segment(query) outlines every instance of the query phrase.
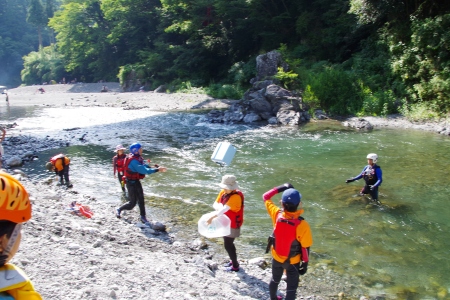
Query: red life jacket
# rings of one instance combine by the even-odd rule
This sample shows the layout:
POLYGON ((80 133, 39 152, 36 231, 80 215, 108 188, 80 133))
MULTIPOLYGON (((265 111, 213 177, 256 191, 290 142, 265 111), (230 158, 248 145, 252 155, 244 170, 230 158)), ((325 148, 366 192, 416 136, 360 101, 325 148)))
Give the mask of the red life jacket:
POLYGON ((116 155, 115 158, 115 162, 117 170, 117 172, 123 173, 125 165, 125 161, 126 155, 124 154, 120 155, 116 155))
POLYGON ((124 160, 124 178, 125 176, 127 180, 132 180, 130 181, 139 180, 145 178, 145 174, 139 174, 141 173, 131 171, 128 167, 131 161, 133 160, 137 160, 140 164, 144 164, 144 161, 141 155, 136 156, 130 153, 124 160))
POLYGON ((58 172, 63 170, 67 164, 68 165, 70 162, 70 161, 65 155, 61 153, 54 156, 50 159, 51 164, 55 167, 56 167, 55 170, 56 171, 58 172), (56 162, 60 159, 61 159, 61 166, 56 166, 56 162), (58 169, 58 167, 61 167, 61 169, 58 169))
POLYGON ((281 211, 280 211, 278 215, 276 223, 273 234, 274 238, 273 246, 275 250, 278 255, 287 257, 289 258, 301 253, 301 246, 299 242, 296 237, 297 228, 303 219, 301 216, 299 219, 288 219, 284 218, 281 211))
POLYGON ((58 154, 54 156, 50 159, 50 162, 54 165, 58 159, 62 159, 63 167, 65 164, 65 159, 64 161, 65 155, 63 154, 58 154))
POLYGON ((241 200, 241 208, 238 212, 234 212, 230 210, 229 210, 224 214, 228 216, 231 221, 231 228, 239 229, 242 225, 244 221, 244 197, 243 193, 239 190, 236 190, 236 191, 229 194, 223 194, 220 202, 225 206, 229 199, 232 195, 237 194, 240 196, 241 200))

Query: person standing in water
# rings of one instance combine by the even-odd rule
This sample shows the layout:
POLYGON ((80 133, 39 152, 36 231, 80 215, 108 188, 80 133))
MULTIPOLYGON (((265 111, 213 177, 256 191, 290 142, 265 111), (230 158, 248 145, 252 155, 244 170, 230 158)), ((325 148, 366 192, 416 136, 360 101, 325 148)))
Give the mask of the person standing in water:
POLYGON ((158 172, 165 172, 168 170, 164 167, 160 167, 156 165, 152 167, 144 163, 144 160, 142 156, 143 150, 142 146, 138 143, 134 143, 129 148, 130 152, 127 156, 124 163, 124 172, 126 180, 126 185, 128 192, 129 201, 116 209, 115 213, 117 218, 121 218, 121 212, 124 210, 131 210, 138 204, 140 211, 140 218, 141 222, 150 227, 150 224, 146 217, 146 213, 143 188, 140 180, 146 177, 146 175, 158 172))
POLYGON ((124 176, 124 164, 126 156, 124 152, 125 148, 121 145, 117 145, 116 148, 115 153, 117 153, 113 158, 113 170, 114 176, 116 179, 116 174, 122 189, 125 193, 125 184, 123 176, 124 176))
POLYGON ((236 248, 234 244, 234 239, 240 236, 240 229, 244 220, 244 195, 239 189, 238 183, 234 175, 224 175, 219 185, 222 189, 219 193, 213 205, 218 214, 210 218, 207 222, 207 225, 211 223, 213 219, 224 214, 231 220, 231 226, 230 235, 223 237, 225 250, 226 250, 231 261, 225 264, 225 271, 234 272, 239 272, 239 264, 237 258, 236 248))
POLYGON ((313 243, 311 230, 309 224, 301 216, 304 211, 301 205, 301 194, 289 182, 285 184, 275 187, 263 194, 263 198, 265 205, 267 211, 272 220, 274 229, 272 234, 269 238, 269 242, 266 251, 267 252, 272 248, 271 253, 273 258, 272 263, 272 277, 269 286, 270 300, 282 299, 277 294, 278 287, 283 275, 284 269, 286 272, 286 291, 285 300, 295 300, 299 281, 299 275, 305 275, 308 267, 310 248, 313 243), (282 209, 273 203, 272 199, 277 193, 282 193, 281 200, 282 209))
POLYGON ((363 178, 365 182, 365 186, 361 189, 360 194, 362 195, 366 194, 370 194, 373 201, 380 203, 378 199, 378 188, 382 182, 382 172, 381 167, 377 165, 378 156, 374 153, 369 153, 366 158, 367 158, 368 165, 365 166, 360 174, 355 177, 346 180, 346 184, 357 180, 363 178))

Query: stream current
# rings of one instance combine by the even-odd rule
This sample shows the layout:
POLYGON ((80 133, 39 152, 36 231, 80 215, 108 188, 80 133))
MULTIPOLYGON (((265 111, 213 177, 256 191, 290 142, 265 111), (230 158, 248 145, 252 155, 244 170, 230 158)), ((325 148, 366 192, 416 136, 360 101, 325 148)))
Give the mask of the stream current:
POLYGON ((19 124, 7 135, 29 135, 69 140, 70 147, 40 152, 38 159, 21 167, 33 179, 40 180, 50 175, 43 166, 52 155, 63 152, 71 158, 71 180, 78 192, 93 195, 100 200, 119 204, 125 200, 117 180, 113 176, 111 162, 116 144, 129 145, 137 141, 143 145, 145 158, 168 168, 168 173, 149 175, 143 182, 149 217, 154 220, 184 226, 176 234, 188 239, 197 236, 196 224, 202 214, 212 211, 212 204, 220 189, 218 185, 223 175, 234 173, 245 196, 245 220, 241 237, 236 240, 239 258, 244 260, 264 255, 267 237, 271 231, 271 223, 262 200, 262 194, 273 187, 289 181, 301 192, 305 218, 311 226, 314 242, 312 249, 312 266, 322 264, 336 272, 360 278, 367 289, 375 295, 384 294, 389 299, 438 299, 447 297, 450 291, 450 263, 449 214, 450 174, 448 160, 450 149, 450 138, 432 133, 410 130, 377 129, 370 132, 360 132, 342 127, 340 123, 332 121, 311 122, 299 127, 277 127, 239 124, 235 125, 211 124, 205 121, 203 112, 192 113, 182 112, 163 113, 138 110, 125 111, 119 108, 47 108, 1 107, 0 116, 3 122, 19 124), (347 184, 345 180, 358 174, 366 164, 366 154, 376 152, 383 172, 383 183, 379 189, 381 205, 375 205, 369 198, 359 196, 363 180, 347 184), (217 142, 228 141, 238 149, 230 166, 223 168, 210 160, 217 142))

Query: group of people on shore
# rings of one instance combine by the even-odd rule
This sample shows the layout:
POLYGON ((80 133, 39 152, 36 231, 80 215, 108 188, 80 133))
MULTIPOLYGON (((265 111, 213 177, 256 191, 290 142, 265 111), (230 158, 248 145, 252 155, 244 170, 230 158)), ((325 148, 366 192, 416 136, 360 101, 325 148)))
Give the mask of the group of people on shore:
MULTIPOLYGON (((272 260, 272 277, 269 284, 269 292, 271 300, 283 299, 278 293, 279 284, 283 278, 286 282, 286 291, 284 299, 291 300, 296 298, 300 275, 307 274, 310 250, 313 243, 312 234, 309 224, 302 216, 304 212, 301 193, 290 183, 285 183, 269 190, 262 195, 265 207, 272 221, 273 231, 268 240, 267 251, 271 250, 272 260), (274 196, 281 193, 280 208, 273 200, 274 196)), ((0 181, 2 185, 0 189, 0 299, 42 299, 40 295, 34 288, 30 280, 22 270, 9 262, 18 250, 21 236, 21 226, 31 218, 31 204, 27 192, 20 182, 7 173, 0 171, 0 181)), ((121 211, 133 209, 138 204, 140 212, 140 219, 144 224, 149 224, 146 215, 143 189, 140 181, 147 175, 159 172, 166 172, 167 168, 156 165, 150 166, 150 159, 147 164, 142 156, 143 149, 140 143, 134 143, 129 148, 130 154, 125 154, 126 147, 119 145, 115 149, 116 154, 113 158, 113 173, 118 179, 123 191, 128 190, 128 202, 115 209, 116 218, 121 218, 121 211)), ((223 237, 224 246, 230 260, 225 266, 225 270, 231 272, 240 271, 234 240, 241 235, 241 227, 244 221, 244 196, 234 175, 224 175, 219 185, 221 189, 213 205, 217 213, 209 219, 209 223, 216 217, 225 215, 231 220, 231 227, 230 234, 223 237)), ((372 152, 367 157, 368 165, 364 167, 360 174, 345 181, 349 183, 362 178, 366 183, 360 194, 370 194, 374 201, 378 201, 378 188, 382 182, 382 174, 381 169, 377 164, 378 156, 372 152)), ((60 178, 58 184, 70 187, 69 174, 70 159, 65 154, 59 154, 52 157, 46 165, 47 169, 56 173, 60 178)), ((1 128, 3 132, 1 142, 4 138, 5 131, 1 128)))

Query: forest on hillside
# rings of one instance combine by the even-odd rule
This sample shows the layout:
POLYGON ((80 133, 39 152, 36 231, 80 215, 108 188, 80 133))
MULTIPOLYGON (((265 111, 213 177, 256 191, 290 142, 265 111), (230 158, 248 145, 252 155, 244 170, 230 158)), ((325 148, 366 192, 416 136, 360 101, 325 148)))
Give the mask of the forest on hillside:
POLYGON ((250 86, 249 81, 255 74, 255 56, 274 50, 280 50, 290 69, 280 69, 275 79, 287 89, 298 91, 311 109, 320 108, 333 115, 383 115, 399 112, 417 119, 445 117, 450 111, 450 1, 444 0, 215 0, 0 0, 0 85, 16 86, 76 80, 85 82, 138 80, 149 91, 163 84, 170 92, 189 91, 207 93, 215 97, 239 99, 250 86))

